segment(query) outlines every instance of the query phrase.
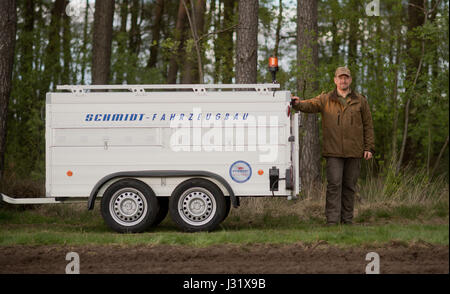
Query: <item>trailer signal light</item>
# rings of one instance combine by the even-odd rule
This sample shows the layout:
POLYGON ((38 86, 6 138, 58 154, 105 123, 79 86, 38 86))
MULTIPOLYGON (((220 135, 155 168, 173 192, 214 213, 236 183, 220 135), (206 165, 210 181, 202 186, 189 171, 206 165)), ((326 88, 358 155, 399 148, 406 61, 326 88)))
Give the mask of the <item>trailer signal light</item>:
POLYGON ((258 169, 258 174, 261 175, 263 175, 264 172, 261 168, 259 171, 258 169))
POLYGON ((69 171, 68 170, 66 174, 68 174, 66 175, 70 177, 73 176, 73 172, 70 170, 69 171))

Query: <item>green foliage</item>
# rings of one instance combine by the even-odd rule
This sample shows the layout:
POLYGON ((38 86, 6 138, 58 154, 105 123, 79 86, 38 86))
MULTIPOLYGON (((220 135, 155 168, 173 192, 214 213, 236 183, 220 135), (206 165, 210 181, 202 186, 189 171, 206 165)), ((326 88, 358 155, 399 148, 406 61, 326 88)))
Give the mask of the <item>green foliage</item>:
MULTIPOLYGON (((387 180, 383 193, 388 197, 395 194, 401 173, 388 174, 398 157, 405 122, 404 112, 406 100, 412 99, 408 132, 408 147, 410 151, 406 163, 415 168, 426 170, 428 177, 449 132, 449 69, 449 1, 441 1, 435 13, 429 15, 428 23, 408 31, 408 2, 393 0, 380 1, 381 15, 372 17, 365 15, 363 2, 352 0, 319 0, 318 8, 319 67, 315 78, 319 91, 308 91, 304 94, 309 98, 323 91, 334 89, 333 78, 337 66, 348 65, 354 74, 354 88, 366 96, 371 106, 376 138, 375 166, 369 170, 364 167, 363 173, 381 173, 387 180), (415 62, 422 58, 422 67, 414 87, 415 62), (426 46, 422 55, 422 40, 426 46)), ((26 0, 18 3, 18 18, 16 50, 13 74, 13 87, 9 106, 6 161, 7 170, 24 177, 43 180, 45 172, 45 94, 67 79, 74 84, 90 84, 91 76, 93 3, 77 17, 70 19, 69 33, 64 35, 62 20, 59 27, 50 27, 51 13, 54 3, 50 1, 34 1, 34 14, 26 14, 26 0), (59 40, 55 51, 48 50, 50 40, 59 40), (70 56, 70 64, 64 64, 64 56, 70 56), (62 43, 69 40, 69 48, 62 43), (56 31, 59 37, 51 36, 56 31)), ((142 11, 138 17, 142 42, 135 52, 129 47, 130 25, 123 32, 120 22, 114 21, 111 63, 111 83, 166 83, 170 59, 178 52, 180 45, 183 52, 178 58, 180 73, 186 56, 196 51, 189 30, 185 31, 183 42, 176 41, 174 30, 177 18, 178 1, 171 1, 165 6, 161 26, 158 59, 155 67, 148 68, 150 49, 157 45, 151 37, 153 1, 142 1, 142 11)), ((206 82, 233 83, 237 16, 237 0, 227 12, 223 1, 207 1, 204 32, 200 46, 206 82)), ((309 61, 304 59, 297 63, 296 33, 296 0, 282 0, 283 12, 281 16, 281 36, 278 53, 280 68, 276 77, 282 88, 299 96, 297 78, 309 61)), ((279 0, 259 1, 258 71, 257 82, 272 82, 266 60, 273 54, 279 11, 279 0)), ((447 146, 434 175, 444 175, 448 182, 449 168, 449 150, 447 146)), ((120 5, 116 5, 115 18, 120 16, 120 5)), ((428 0, 428 6, 436 2, 428 0)), ((131 15, 131 5, 127 11, 131 15)))

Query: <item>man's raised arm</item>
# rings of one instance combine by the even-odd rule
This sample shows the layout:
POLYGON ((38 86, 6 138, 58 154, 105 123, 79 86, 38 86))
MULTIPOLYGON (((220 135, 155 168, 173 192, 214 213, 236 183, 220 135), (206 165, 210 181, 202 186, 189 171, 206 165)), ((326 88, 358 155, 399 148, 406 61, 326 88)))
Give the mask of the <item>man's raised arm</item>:
POLYGON ((311 113, 316 113, 321 112, 323 107, 324 101, 323 102, 324 96, 323 98, 324 94, 323 93, 311 99, 305 100, 300 100, 300 98, 296 96, 292 96, 293 104, 293 108, 302 112, 311 113))

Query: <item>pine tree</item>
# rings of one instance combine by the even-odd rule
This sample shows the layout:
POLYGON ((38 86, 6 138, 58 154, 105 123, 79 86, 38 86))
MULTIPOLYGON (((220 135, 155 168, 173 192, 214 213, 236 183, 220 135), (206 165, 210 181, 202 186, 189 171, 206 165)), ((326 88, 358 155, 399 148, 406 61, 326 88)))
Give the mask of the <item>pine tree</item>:
POLYGON ((16 4, 16 0, 5 0, 0 2, 0 34, 2 37, 0 40, 0 179, 2 178, 5 166, 4 164, 6 143, 7 125, 7 112, 10 98, 11 88, 11 81, 13 68, 15 44, 15 38, 17 21, 16 4))
POLYGON ((112 34, 112 28, 114 9, 114 0, 104 0, 95 2, 95 7, 93 37, 93 47, 92 70, 92 84, 108 84, 110 79, 111 50, 112 34))

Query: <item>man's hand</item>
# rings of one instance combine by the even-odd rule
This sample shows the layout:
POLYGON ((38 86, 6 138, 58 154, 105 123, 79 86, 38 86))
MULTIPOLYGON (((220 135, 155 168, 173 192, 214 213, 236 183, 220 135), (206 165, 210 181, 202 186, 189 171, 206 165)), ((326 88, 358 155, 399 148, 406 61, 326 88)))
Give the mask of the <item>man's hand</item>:
POLYGON ((364 151, 364 159, 367 160, 371 159, 372 157, 372 153, 369 151, 364 151))
POLYGON ((300 98, 296 96, 291 96, 292 104, 295 105, 299 104, 300 98))

